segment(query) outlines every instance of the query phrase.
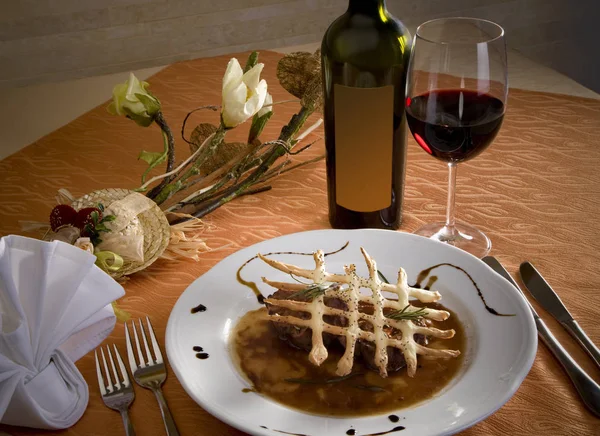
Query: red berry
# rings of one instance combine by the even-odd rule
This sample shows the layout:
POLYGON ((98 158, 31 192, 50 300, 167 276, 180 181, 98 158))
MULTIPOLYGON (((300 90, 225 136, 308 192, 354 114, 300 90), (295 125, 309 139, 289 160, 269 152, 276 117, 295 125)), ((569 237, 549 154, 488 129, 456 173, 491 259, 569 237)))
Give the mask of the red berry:
POLYGON ((95 212, 98 214, 97 223, 101 221, 102 217, 102 213, 98 208, 92 207, 88 207, 78 211, 74 223, 75 227, 80 228, 82 236, 87 237, 92 236, 84 230, 87 224, 94 230, 95 226, 92 216, 92 213, 95 212))
POLYGON ((77 211, 69 205, 61 204, 54 207, 50 214, 49 221, 52 231, 56 231, 62 227, 69 225, 72 225, 75 221, 77 215, 77 211))

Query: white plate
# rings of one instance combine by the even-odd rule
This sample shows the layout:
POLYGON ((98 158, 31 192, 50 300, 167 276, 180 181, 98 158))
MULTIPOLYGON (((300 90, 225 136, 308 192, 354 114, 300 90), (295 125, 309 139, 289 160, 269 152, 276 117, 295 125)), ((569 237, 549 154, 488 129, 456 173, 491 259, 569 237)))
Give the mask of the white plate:
MULTIPOLYGON (((279 436, 283 433, 309 435, 344 436, 351 428, 358 435, 387 432, 400 425, 406 429, 388 435, 444 435, 456 433, 484 419, 502 406, 516 391, 530 369, 537 349, 537 335, 533 319, 524 299, 510 284, 478 259, 456 248, 407 233, 376 230, 319 230, 288 235, 259 243, 230 255, 189 286, 174 306, 167 325, 166 345, 169 361, 185 390, 204 409, 224 422, 251 434, 279 436), (436 396, 412 407, 394 412, 401 418, 398 423, 389 422, 388 415, 348 418, 333 418, 310 415, 293 410, 254 393, 243 393, 242 389, 249 386, 231 361, 228 348, 229 336, 238 319, 248 311, 261 307, 252 291, 236 281, 236 272, 243 263, 258 253, 282 251, 311 252, 315 250, 334 251, 349 241, 349 246, 339 253, 326 258, 328 271, 342 271, 343 264, 356 263, 360 275, 367 275, 358 247, 363 246, 378 263, 378 268, 388 277, 395 277, 400 266, 407 271, 409 283, 414 283, 419 272, 438 263, 450 263, 466 270, 481 290, 488 304, 501 313, 516 314, 511 317, 494 316, 486 310, 471 281, 463 272, 447 266, 436 269, 435 273, 439 278, 434 288, 442 294, 442 303, 457 314, 465 327, 467 346, 463 369, 451 383, 436 396), (196 358, 193 346, 200 346, 210 357, 204 360, 196 358), (201 304, 206 307, 206 311, 192 314, 190 309, 201 304)), ((244 279, 259 282, 265 296, 271 291, 259 281, 262 275, 277 280, 286 280, 285 275, 274 270, 258 259, 242 270, 244 279)), ((312 256, 279 255, 275 258, 306 267, 313 267, 312 256)))

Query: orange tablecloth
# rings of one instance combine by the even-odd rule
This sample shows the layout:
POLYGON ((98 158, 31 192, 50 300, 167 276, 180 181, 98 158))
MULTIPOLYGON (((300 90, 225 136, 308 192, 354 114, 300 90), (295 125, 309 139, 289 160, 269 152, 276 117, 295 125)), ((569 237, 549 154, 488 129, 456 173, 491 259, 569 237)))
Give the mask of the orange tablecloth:
MULTIPOLYGON (((514 89, 511 93, 504 125, 493 146, 471 162, 458 167, 457 217, 478 226, 492 238, 493 252, 512 273, 521 261, 531 260, 557 290, 572 313, 595 343, 600 343, 600 187, 600 101, 514 89)), ((107 187, 137 187, 144 165, 136 160, 140 149, 162 149, 158 128, 141 129, 128 120, 110 116, 101 105, 0 163, 0 235, 20 232, 19 220, 46 220, 58 188, 66 187, 76 195, 107 187)), ((217 250, 205 254, 199 262, 189 261, 174 262, 158 261, 146 270, 133 276, 125 285, 126 293, 120 304, 135 317, 149 315, 162 345, 170 309, 187 286, 221 259, 241 248, 279 235, 310 229, 328 228, 325 165, 321 162, 291 171, 274 180, 272 191, 235 200, 207 217, 206 243, 217 250)), ((585 409, 563 371, 545 347, 541 344, 532 370, 515 396, 490 418, 468 430, 464 435, 583 435, 600 434, 600 421, 585 409)), ((165 116, 176 133, 187 111, 202 105, 220 103, 220 81, 229 56, 176 63, 149 79, 152 91, 161 99, 165 116)), ((423 223, 443 219, 446 200, 446 165, 428 156, 410 139, 402 231, 412 231, 423 223)), ((164 391, 182 435, 242 435, 202 410, 185 393, 171 370, 164 391)), ((99 395, 92 353, 76 363, 90 386, 90 403, 83 417, 73 428, 55 434, 72 435, 102 435, 123 434, 120 415, 104 407, 99 395)), ((138 435, 163 434, 163 424, 152 392, 138 388, 131 413, 138 435)), ((540 309, 543 318, 569 351, 596 381, 600 379, 600 372, 553 319, 540 309)), ((263 52, 260 60, 266 64, 264 75, 276 102, 290 97, 276 82, 275 69, 280 54, 263 52)), ((276 106, 274 117, 262 137, 274 139, 298 106, 290 104, 276 106)), ((109 339, 125 351, 123 328, 119 323, 109 339)), ((322 141, 304 155, 304 159, 324 153, 322 141)), ((187 144, 178 141, 178 160, 188 156, 187 144)), ((4 427, 10 434, 39 434, 35 431, 4 427)), ((216 114, 200 114, 196 121, 216 121, 216 114)), ((311 139, 323 133, 318 129, 311 139)), ((239 54, 242 63, 247 54, 239 54)))

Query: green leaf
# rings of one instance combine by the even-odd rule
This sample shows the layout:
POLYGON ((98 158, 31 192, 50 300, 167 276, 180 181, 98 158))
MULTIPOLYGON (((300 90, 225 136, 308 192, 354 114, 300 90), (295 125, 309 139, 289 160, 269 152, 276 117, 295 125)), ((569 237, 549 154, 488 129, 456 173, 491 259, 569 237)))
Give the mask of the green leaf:
POLYGON ((90 216, 94 225, 98 224, 99 214, 97 211, 94 211, 90 213, 90 216))
POLYGON ((96 234, 95 228, 91 225, 89 224, 87 224, 84 226, 83 233, 89 235, 93 243, 93 238, 96 234))
POLYGON ((255 51, 253 51, 249 56, 247 60, 246 64, 244 68, 244 73, 245 73, 255 66, 257 64, 258 60, 259 53, 255 51))
POLYGON ((105 216, 102 220, 102 222, 111 222, 117 219, 115 215, 107 215, 109 216, 105 216))
POLYGON ((250 144, 259 137, 267 123, 273 114, 273 111, 269 111, 269 112, 258 118, 258 114, 254 115, 249 133, 248 140, 247 142, 250 144))
POLYGON ((153 168, 162 163, 166 160, 168 156, 169 146, 168 138, 165 132, 162 130, 163 142, 163 153, 155 152, 150 152, 142 150, 138 158, 143 160, 147 162, 149 166, 143 174, 142 177, 142 183, 145 183, 146 178, 148 174, 153 168))
POLYGON ((151 116, 155 115, 161 108, 160 104, 157 99, 156 99, 144 94, 137 93, 133 95, 135 95, 145 107, 147 112, 151 116))
POLYGON ((150 116, 145 116, 137 114, 136 114, 132 112, 126 108, 122 109, 125 111, 127 117, 135 122, 139 125, 143 127, 147 127, 151 125, 154 121, 154 117, 150 116))
POLYGON ((164 154, 160 152, 149 152, 144 150, 139 153, 138 159, 144 160, 146 162, 150 165, 162 163, 165 159, 167 157, 162 155, 164 154))
POLYGON ((150 152, 143 150, 137 158, 143 160, 149 164, 149 166, 143 174, 142 177, 142 183, 145 183, 146 178, 149 172, 154 168, 167 160, 167 153, 154 152, 150 152))

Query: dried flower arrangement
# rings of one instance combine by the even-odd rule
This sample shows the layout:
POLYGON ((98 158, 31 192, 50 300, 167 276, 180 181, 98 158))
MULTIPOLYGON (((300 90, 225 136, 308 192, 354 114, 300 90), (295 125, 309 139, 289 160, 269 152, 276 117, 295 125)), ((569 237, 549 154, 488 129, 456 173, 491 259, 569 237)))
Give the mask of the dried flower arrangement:
POLYGON ((197 232, 203 228, 201 218, 237 197, 262 192, 271 188, 267 182, 278 175, 303 165, 323 159, 325 155, 293 164, 290 159, 280 158, 298 154, 313 144, 297 146, 306 136, 321 124, 321 119, 301 133, 302 128, 311 114, 322 111, 322 99, 320 53, 297 52, 287 55, 280 60, 277 67, 277 77, 282 87, 297 99, 274 103, 266 81, 260 77, 264 65, 258 62, 258 52, 252 52, 243 68, 235 57, 230 60, 223 77, 221 106, 207 105, 190 111, 182 122, 181 137, 189 145, 190 155, 180 163, 176 164, 174 136, 161 110, 160 100, 149 91, 149 84, 139 80, 131 73, 127 82, 115 86, 112 101, 107 109, 110 114, 127 117, 143 128, 155 124, 161 129, 164 149, 158 152, 143 150, 139 156, 148 166, 137 189, 105 189, 93 192, 76 199, 66 190, 61 189, 57 198, 59 205, 52 210, 49 224, 44 225, 46 239, 59 239, 96 254, 99 266, 116 278, 144 269, 159 257, 174 259, 181 257, 198 259, 200 253, 209 249, 197 232), (272 116, 275 105, 292 102, 300 104, 300 108, 282 129, 277 139, 262 141, 259 137, 272 116), (219 112, 219 124, 202 123, 196 126, 188 139, 184 133, 191 115, 200 110, 219 112), (250 120, 251 124, 246 142, 226 142, 227 133, 250 120), (148 178, 149 172, 165 164, 163 174, 148 178))

